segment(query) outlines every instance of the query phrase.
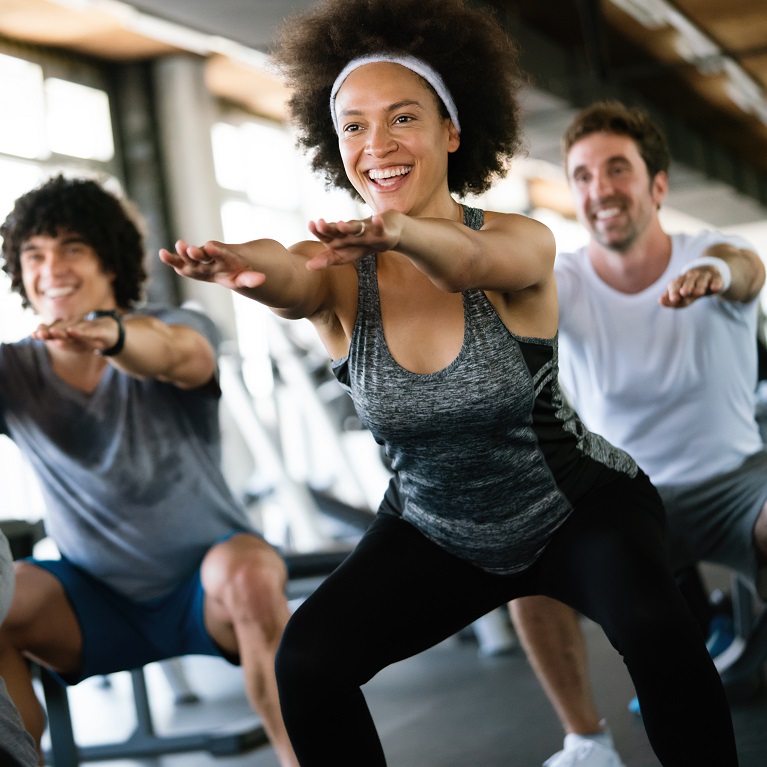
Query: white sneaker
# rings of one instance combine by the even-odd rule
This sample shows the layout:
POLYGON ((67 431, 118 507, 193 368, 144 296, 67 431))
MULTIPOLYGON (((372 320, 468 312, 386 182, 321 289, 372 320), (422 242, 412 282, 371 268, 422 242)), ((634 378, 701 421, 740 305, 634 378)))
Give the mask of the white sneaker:
POLYGON ((569 734, 564 737, 564 749, 555 754, 543 763, 543 767, 626 767, 615 749, 609 730, 600 734, 599 740, 594 740, 587 735, 569 734))

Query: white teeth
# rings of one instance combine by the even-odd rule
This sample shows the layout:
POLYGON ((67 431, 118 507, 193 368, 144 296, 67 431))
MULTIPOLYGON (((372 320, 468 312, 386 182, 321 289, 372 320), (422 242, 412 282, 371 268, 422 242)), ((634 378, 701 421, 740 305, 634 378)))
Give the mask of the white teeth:
POLYGON ((74 287, 61 287, 59 288, 51 288, 45 291, 46 297, 51 298, 56 298, 64 296, 69 295, 74 292, 74 287))
POLYGON ((620 209, 616 207, 616 208, 603 209, 596 212, 596 218, 601 220, 612 217, 620 213, 620 209))
POLYGON ((383 169, 372 169, 368 172, 370 180, 375 180, 386 179, 397 176, 406 175, 411 171, 411 167, 400 166, 396 167, 383 169))

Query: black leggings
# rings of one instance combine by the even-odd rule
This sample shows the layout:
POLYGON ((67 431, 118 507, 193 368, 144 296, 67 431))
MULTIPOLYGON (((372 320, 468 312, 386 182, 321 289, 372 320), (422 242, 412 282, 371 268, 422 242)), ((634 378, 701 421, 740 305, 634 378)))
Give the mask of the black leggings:
POLYGON ((277 676, 282 710, 288 733, 302 767, 385 766, 385 756, 360 687, 384 667, 431 647, 498 606, 523 595, 544 594, 560 600, 601 625, 614 647, 621 653, 636 689, 650 743, 663 767, 734 767, 737 759, 730 712, 719 677, 705 647, 704 639, 677 587, 665 557, 662 507, 654 488, 643 478, 618 480, 590 494, 560 528, 535 564, 521 573, 504 577, 487 573, 445 552, 400 518, 380 513, 353 553, 296 612, 287 625, 277 658, 277 676))

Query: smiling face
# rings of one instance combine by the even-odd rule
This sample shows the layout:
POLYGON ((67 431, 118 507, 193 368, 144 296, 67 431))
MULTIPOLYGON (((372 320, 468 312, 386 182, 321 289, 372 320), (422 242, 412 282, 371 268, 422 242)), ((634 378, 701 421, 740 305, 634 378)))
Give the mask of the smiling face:
POLYGON ((383 62, 363 65, 350 74, 339 89, 335 104, 339 128, 339 145, 346 173, 353 186, 375 213, 393 209, 412 215, 442 215, 452 202, 447 185, 447 157, 459 147, 459 135, 451 121, 441 115, 437 96, 421 77, 401 65, 383 62))
POLYGON ((60 230, 56 236, 44 235, 32 236, 22 244, 20 255, 23 285, 31 305, 44 322, 50 324, 57 320, 78 319, 94 309, 116 308, 113 287, 113 275, 105 273, 96 251, 77 234, 60 230))
POLYGON ((579 221, 586 227, 596 242, 611 251, 626 252, 651 225, 658 223, 657 212, 667 190, 667 176, 662 170, 652 179, 633 139, 624 135, 598 132, 589 134, 572 145, 567 156, 567 171, 579 221))

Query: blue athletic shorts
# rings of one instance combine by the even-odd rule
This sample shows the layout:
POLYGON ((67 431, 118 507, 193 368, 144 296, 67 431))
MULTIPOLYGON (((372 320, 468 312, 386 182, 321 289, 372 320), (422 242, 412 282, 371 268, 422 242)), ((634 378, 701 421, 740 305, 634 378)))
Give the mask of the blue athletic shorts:
POLYGON ((225 655, 209 635, 204 624, 203 607, 204 597, 199 568, 186 578, 170 593, 147 601, 137 602, 124 597, 67 560, 63 558, 59 560, 26 560, 52 574, 61 582, 79 623, 83 638, 83 665, 78 673, 59 677, 65 684, 75 684, 88 677, 137 668, 151 662, 188 654, 220 656, 237 665, 239 658, 225 655))

